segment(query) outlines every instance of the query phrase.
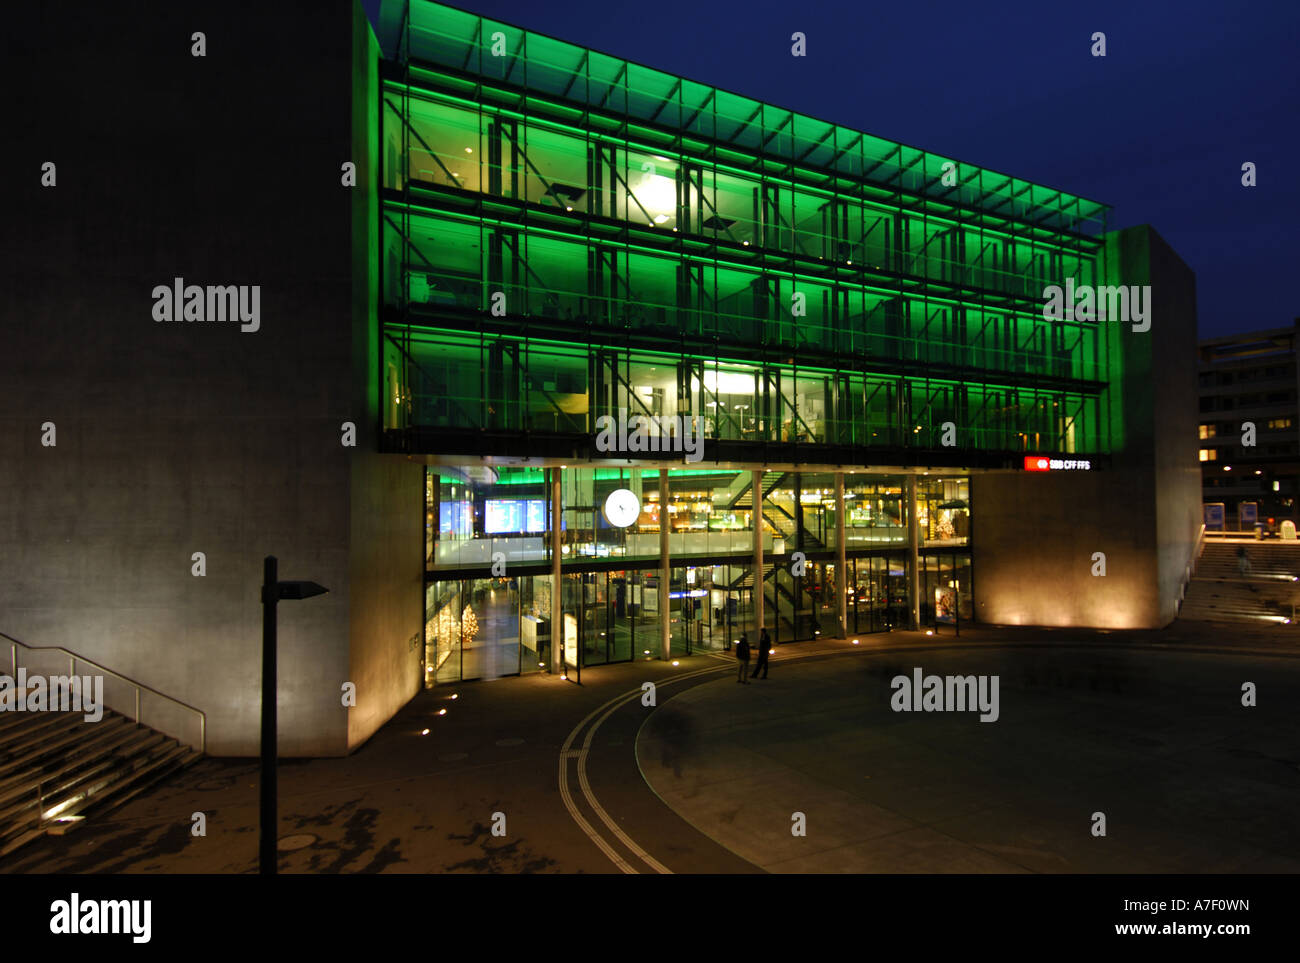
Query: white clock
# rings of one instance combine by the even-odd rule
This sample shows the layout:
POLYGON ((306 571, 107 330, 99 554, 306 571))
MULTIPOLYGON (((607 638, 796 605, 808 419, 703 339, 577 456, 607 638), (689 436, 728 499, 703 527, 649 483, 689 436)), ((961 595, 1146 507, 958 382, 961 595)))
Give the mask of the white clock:
POLYGON ((638 496, 629 489, 622 488, 615 490, 608 495, 604 503, 603 512, 605 518, 611 526, 618 528, 625 528, 635 523, 639 516, 641 507, 638 496))

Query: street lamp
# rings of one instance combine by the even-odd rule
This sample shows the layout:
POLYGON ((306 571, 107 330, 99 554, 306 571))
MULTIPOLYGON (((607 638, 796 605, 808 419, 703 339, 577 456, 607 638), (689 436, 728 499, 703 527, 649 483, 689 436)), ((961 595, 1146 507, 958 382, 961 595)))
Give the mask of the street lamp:
POLYGON ((279 600, 301 600, 325 593, 329 590, 310 581, 279 581, 277 575, 278 562, 275 556, 267 556, 264 561, 264 583, 262 588, 263 620, 261 753, 259 872, 263 875, 274 875, 277 870, 277 793, 276 776, 277 754, 277 605, 279 600))

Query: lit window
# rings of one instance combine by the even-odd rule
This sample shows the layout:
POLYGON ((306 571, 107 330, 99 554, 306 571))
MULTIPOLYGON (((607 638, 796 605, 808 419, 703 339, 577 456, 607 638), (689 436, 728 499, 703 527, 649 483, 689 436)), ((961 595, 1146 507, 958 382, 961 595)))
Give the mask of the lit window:
POLYGON ((1199 449, 1199 460, 1202 462, 1217 460, 1217 449, 1199 449))
POLYGON ((1203 440, 1215 437, 1217 433, 1217 426, 1213 424, 1199 424, 1199 438, 1203 440))

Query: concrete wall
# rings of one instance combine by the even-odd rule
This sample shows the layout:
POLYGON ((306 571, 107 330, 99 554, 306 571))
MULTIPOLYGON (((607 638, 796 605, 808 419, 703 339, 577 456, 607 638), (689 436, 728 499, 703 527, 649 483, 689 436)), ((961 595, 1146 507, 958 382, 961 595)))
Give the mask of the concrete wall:
POLYGON ((125 8, 57 1, 10 10, 2 60, 12 98, 6 148, 0 155, 7 207, 0 223, 0 541, 0 629, 32 645, 63 645, 208 712, 209 750, 215 754, 256 754, 258 747, 262 557, 277 554, 282 578, 312 579, 332 590, 325 597, 279 605, 281 750, 286 755, 339 754, 386 717, 412 688, 407 665, 395 656, 420 624, 418 588, 382 589, 375 582, 406 564, 392 512, 416 506, 412 582, 418 579, 418 472, 340 446, 341 422, 373 423, 357 412, 352 246, 354 225, 339 169, 354 149, 351 116, 354 7, 344 0, 290 4, 205 0, 179 5, 153 0, 125 8), (246 334, 231 322, 154 322, 151 289, 178 276, 188 283, 261 285, 261 330, 246 334), (359 671, 368 679, 385 664, 407 674, 375 690, 354 733, 339 688, 359 671), (57 163, 57 187, 39 185, 44 161, 57 163), (206 33, 207 57, 191 57, 191 33, 206 33), (41 424, 57 425, 57 447, 41 446, 41 424), (193 552, 206 552, 207 576, 191 575, 193 552), (362 572, 363 560, 389 559, 383 571, 362 572))
POLYGON ((1194 275, 1150 227, 1141 226, 1114 233, 1107 238, 1107 260, 1114 283, 1152 285, 1151 330, 1136 333, 1129 324, 1108 323, 1106 330, 1115 381, 1109 391, 1116 443, 1111 469, 1087 473, 999 473, 972 477, 972 540, 977 619, 992 623, 1113 627, 1161 627, 1175 618, 1182 582, 1199 527, 1200 479, 1196 440, 1196 321, 1194 275), (1092 575, 1095 552, 1105 553, 1106 577, 1092 575))
POLYGON ((1132 628, 1161 624, 1153 556, 1154 526, 1142 520, 1144 479, 1140 472, 1122 469, 1081 473, 1010 472, 971 477, 973 574, 977 620, 1000 624, 1132 628), (1092 576, 1095 552, 1105 553, 1106 577, 1092 576))
MULTIPOLYGON (((358 747, 418 691, 423 651, 424 468, 402 456, 376 454, 379 425, 379 340, 377 310, 379 285, 378 205, 375 191, 352 191, 353 269, 353 404, 359 444, 352 454, 350 556, 351 601, 350 622, 351 650, 348 680, 356 684, 356 706, 348 710, 347 748, 358 747)), ((358 184, 373 184, 378 168, 376 129, 379 121, 378 45, 359 5, 355 7, 353 37, 352 158, 357 165, 358 184)))
POLYGON ((1194 274, 1153 228, 1143 225, 1111 235, 1109 256, 1115 258, 1126 284, 1150 284, 1153 303, 1151 329, 1145 334, 1124 330, 1126 354, 1135 358, 1144 347, 1148 354, 1134 373, 1148 395, 1152 418, 1138 422, 1143 430, 1138 439, 1130 437, 1127 455, 1150 465, 1156 524, 1155 536, 1161 625, 1176 617, 1180 590, 1201 524, 1201 473, 1198 458, 1197 312, 1194 274))
POLYGON ((370 455, 359 456, 354 462, 351 573, 351 655, 348 679, 357 685, 357 705, 348 711, 347 745, 350 750, 365 741, 420 689, 423 648, 423 534, 420 529, 424 498, 422 466, 408 462, 404 456, 370 455))

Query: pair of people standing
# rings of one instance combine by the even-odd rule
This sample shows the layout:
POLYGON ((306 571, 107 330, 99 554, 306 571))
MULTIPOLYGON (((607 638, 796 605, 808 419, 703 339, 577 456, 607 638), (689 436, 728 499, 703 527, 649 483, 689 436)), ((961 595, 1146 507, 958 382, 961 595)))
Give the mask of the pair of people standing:
POLYGON ((769 666, 768 662, 771 645, 771 640, 766 628, 762 628, 760 637, 758 657, 752 675, 748 673, 750 657, 750 648, 746 634, 742 634, 741 638, 737 645, 736 654, 739 672, 737 682, 748 685, 748 678, 756 677, 761 669, 762 677, 766 680, 769 666))

